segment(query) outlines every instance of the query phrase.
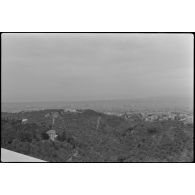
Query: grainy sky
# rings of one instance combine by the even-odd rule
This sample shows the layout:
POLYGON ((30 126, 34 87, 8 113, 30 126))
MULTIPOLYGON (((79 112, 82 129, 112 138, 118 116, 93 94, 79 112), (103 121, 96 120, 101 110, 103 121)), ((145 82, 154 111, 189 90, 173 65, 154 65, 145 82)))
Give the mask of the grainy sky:
POLYGON ((2 102, 9 102, 35 101, 80 100, 119 99, 128 99, 140 97, 190 97, 193 93, 193 35, 189 34, 65 34, 16 34, 2 34, 2 102))

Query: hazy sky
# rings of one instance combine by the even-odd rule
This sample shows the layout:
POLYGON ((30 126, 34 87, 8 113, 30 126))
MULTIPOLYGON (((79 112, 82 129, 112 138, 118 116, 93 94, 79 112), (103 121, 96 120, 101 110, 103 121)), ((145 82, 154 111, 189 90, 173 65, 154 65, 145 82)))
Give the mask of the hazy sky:
POLYGON ((118 99, 129 99, 139 97, 154 97, 158 96, 185 97, 193 96, 193 36, 190 34, 68 34, 2 34, 2 102, 9 102, 35 101, 78 100, 118 99))

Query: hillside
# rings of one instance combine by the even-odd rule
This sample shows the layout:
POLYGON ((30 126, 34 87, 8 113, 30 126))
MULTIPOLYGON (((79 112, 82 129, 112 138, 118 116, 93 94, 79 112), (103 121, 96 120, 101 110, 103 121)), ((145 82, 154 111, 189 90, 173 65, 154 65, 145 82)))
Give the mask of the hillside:
POLYGON ((148 122, 142 121, 132 116, 130 120, 126 120, 121 117, 113 115, 109 115, 91 110, 82 110, 75 112, 65 111, 61 109, 50 109, 48 110, 34 111, 14 113, 2 113, 2 124, 1 139, 2 147, 24 154, 47 161, 54 162, 189 162, 193 161, 193 126, 184 124, 178 121, 164 121, 148 122), (51 117, 47 114, 53 112, 57 112, 58 116, 55 121, 53 129, 55 129, 58 136, 54 142, 50 141, 46 131, 51 130, 51 117), (28 124, 21 124, 22 118, 28 118, 28 124), (100 118, 100 122, 97 129, 98 118, 100 118))

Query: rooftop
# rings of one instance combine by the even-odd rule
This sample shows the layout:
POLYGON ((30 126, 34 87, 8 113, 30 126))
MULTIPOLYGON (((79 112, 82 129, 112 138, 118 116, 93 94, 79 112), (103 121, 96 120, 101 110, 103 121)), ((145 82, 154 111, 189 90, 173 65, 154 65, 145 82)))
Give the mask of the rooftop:
POLYGON ((15 152, 2 148, 1 149, 1 161, 4 162, 47 162, 36 158, 35 158, 25 155, 15 152))

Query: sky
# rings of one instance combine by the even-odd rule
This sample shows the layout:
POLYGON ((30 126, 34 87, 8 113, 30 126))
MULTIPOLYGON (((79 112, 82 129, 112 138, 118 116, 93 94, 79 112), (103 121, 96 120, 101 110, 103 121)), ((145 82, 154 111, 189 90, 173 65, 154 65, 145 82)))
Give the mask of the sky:
POLYGON ((192 34, 143 34, 121 33, 19 33, 6 33, 2 35, 2 72, 2 102, 66 101, 98 100, 121 99, 144 98, 155 97, 193 97, 193 44, 194 38, 192 34))

